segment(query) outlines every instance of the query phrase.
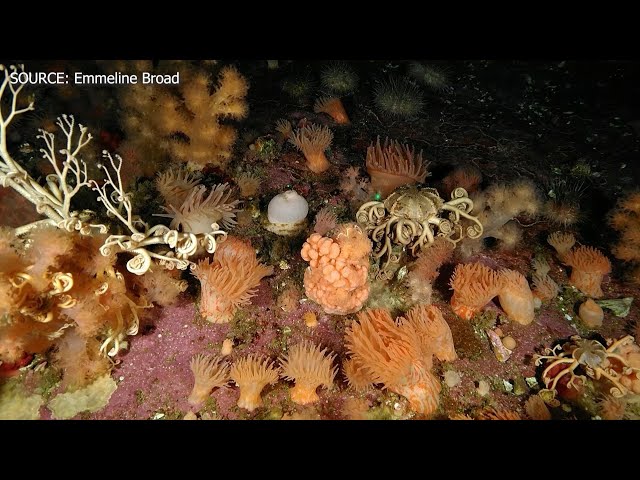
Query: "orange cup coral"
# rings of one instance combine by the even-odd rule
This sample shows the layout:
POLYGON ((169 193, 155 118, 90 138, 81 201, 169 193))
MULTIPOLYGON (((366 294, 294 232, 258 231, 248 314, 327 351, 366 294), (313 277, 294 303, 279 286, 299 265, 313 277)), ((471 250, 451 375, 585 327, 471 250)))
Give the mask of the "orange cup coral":
POLYGON ((219 357, 212 357, 204 354, 200 354, 193 357, 190 363, 190 367, 194 375, 194 386, 188 400, 191 405, 195 406, 205 401, 213 389, 225 385, 228 380, 228 368, 219 357))
POLYGON ((441 386, 439 381, 431 372, 431 354, 425 352, 432 352, 435 347, 441 354, 445 353, 440 347, 421 340, 421 336, 413 325, 421 311, 417 310, 410 314, 412 321, 401 318, 395 323, 386 309, 373 309, 358 313, 358 321, 351 324, 345 335, 345 343, 353 360, 362 366, 374 383, 381 383, 390 390, 407 398, 413 410, 420 414, 429 415, 437 410, 441 386))
POLYGON ((318 234, 312 234, 303 245, 301 252, 302 258, 311 264, 305 272, 304 279, 305 292, 310 299, 321 305, 326 313, 342 315, 353 313, 359 310, 367 299, 369 294, 368 274, 369 268, 369 256, 372 247, 370 241, 358 226, 354 224, 344 224, 336 230, 335 238, 323 237, 318 234))
POLYGON ((304 340, 302 343, 292 346, 285 358, 281 358, 282 370, 281 376, 287 380, 295 381, 295 385, 290 391, 291 400, 297 404, 304 405, 320 400, 315 390, 322 385, 330 389, 337 373, 337 367, 331 368, 336 354, 326 355, 326 348, 321 350, 319 346, 304 340))
POLYGON ((429 162, 423 162, 422 153, 415 154, 415 149, 386 138, 382 146, 378 137, 376 143, 372 143, 367 149, 366 162, 367 171, 371 177, 371 185, 374 190, 380 192, 384 198, 389 195, 400 186, 423 182, 428 175, 427 168, 429 162))
POLYGON ((278 379, 278 369, 266 359, 250 355, 237 361, 231 366, 230 377, 240 388, 240 396, 236 406, 252 411, 262 405, 261 392, 266 385, 276 383, 278 379))
POLYGON ((259 284, 262 278, 273 274, 273 267, 258 263, 255 252, 249 242, 230 236, 223 243, 219 244, 212 262, 207 258, 199 262, 193 274, 201 281, 201 297, 200 314, 212 323, 229 323, 238 307, 249 304, 251 299, 255 294, 255 289, 259 284))
POLYGON ((464 319, 469 320, 496 296, 500 292, 503 281, 499 273, 480 263, 469 263, 467 264, 458 264, 455 269, 450 281, 450 286, 454 291, 451 301, 451 305, 454 312, 460 317, 464 319))
POLYGON ((592 247, 580 246, 572 250, 562 258, 563 263, 572 267, 570 279, 570 283, 584 293, 594 298, 601 298, 604 294, 601 288, 603 277, 611 271, 611 262, 600 251, 592 247))
POLYGON ((325 113, 332 117, 337 124, 345 125, 350 123, 348 116, 340 99, 336 97, 323 97, 315 101, 314 108, 314 112, 319 113, 325 113))
POLYGON ((319 126, 311 124, 296 130, 288 141, 302 151, 307 161, 307 166, 313 173, 321 173, 327 170, 331 165, 327 159, 324 152, 331 144, 333 137, 333 133, 325 126, 319 126))
POLYGON ((534 319, 535 308, 533 294, 525 277, 520 273, 516 271, 507 269, 500 270, 501 282, 501 288, 498 295, 499 300, 502 308, 510 319, 522 325, 529 325, 534 319))

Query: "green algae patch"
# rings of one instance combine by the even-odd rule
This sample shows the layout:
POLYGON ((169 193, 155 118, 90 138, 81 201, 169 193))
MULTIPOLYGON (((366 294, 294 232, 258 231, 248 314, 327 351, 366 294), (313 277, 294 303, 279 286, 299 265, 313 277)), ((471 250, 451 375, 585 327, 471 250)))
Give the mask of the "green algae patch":
POLYGON ((88 386, 78 390, 58 395, 49 402, 48 406, 56 419, 68 419, 73 417, 82 412, 94 412, 98 411, 106 406, 111 396, 117 388, 116 382, 112 379, 110 375, 105 375, 88 386))
POLYGON ((10 381, 0 386, 0 420, 36 420, 40 418, 39 410, 44 402, 42 395, 28 395, 19 382, 10 381))

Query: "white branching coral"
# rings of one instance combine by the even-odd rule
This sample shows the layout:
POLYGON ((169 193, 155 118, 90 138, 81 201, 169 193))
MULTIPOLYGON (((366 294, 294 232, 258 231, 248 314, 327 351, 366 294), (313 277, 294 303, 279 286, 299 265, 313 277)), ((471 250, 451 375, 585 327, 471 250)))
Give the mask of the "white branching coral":
POLYGON ((74 196, 84 187, 89 185, 86 164, 77 157, 81 150, 91 141, 92 137, 87 128, 80 124, 76 124, 73 116, 62 115, 56 122, 66 137, 66 141, 62 149, 56 150, 54 134, 41 130, 37 137, 43 140, 46 148, 40 149, 43 157, 50 163, 54 173, 46 176, 46 185, 41 185, 35 180, 12 158, 7 148, 7 130, 12 121, 19 115, 35 109, 32 101, 26 108, 18 108, 18 96, 25 85, 10 82, 10 74, 24 71, 24 65, 6 67, 0 64, 0 75, 4 74, 0 88, 0 105, 6 91, 10 92, 9 111, 6 115, 0 110, 0 185, 13 188, 25 198, 36 206, 36 211, 49 219, 19 228, 19 234, 38 224, 51 224, 69 231, 77 230, 84 234, 90 234, 94 228, 105 234, 106 226, 89 223, 93 212, 87 211, 73 211, 71 203, 74 196))

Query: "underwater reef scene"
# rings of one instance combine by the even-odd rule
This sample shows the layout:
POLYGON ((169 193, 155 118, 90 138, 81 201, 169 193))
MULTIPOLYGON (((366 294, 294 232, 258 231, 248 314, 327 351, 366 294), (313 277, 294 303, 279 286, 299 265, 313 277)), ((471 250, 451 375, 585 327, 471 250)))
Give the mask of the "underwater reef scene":
POLYGON ((640 418, 640 62, 611 61, 185 61, 2 61, 0 69, 0 419, 343 420, 437 419, 442 420, 615 420, 640 418))

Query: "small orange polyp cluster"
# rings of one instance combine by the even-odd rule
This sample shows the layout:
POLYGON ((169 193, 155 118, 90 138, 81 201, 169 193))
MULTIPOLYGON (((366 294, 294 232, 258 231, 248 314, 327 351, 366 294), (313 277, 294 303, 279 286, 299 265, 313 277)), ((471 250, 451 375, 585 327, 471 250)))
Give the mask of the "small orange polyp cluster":
POLYGON ((320 400, 315 390, 321 385, 330 388, 337 373, 337 367, 331 368, 336 354, 326 355, 327 350, 304 340, 303 342, 291 347, 286 357, 281 359, 282 372, 281 376, 286 380, 295 381, 295 386, 290 390, 291 399, 294 403, 305 405, 320 400))
POLYGON ((303 245, 301 252, 302 258, 310 264, 304 274, 304 283, 306 295, 312 300, 321 305, 326 313, 342 315, 353 313, 359 310, 367 299, 369 294, 369 285, 367 280, 369 267, 369 261, 368 257, 371 251, 371 243, 359 227, 353 224, 345 224, 339 228, 334 238, 324 237, 318 234, 312 234, 303 245))
POLYGON ((314 112, 319 113, 325 113, 332 117, 336 123, 345 125, 350 123, 348 116, 340 99, 336 97, 325 97, 317 100, 314 105, 314 112))
POLYGON ((601 288, 603 277, 611 271, 611 262, 600 251, 592 247, 580 246, 572 250, 562 258, 563 263, 572 267, 570 279, 570 283, 584 293, 594 298, 601 298, 604 294, 601 288))
POLYGON ((262 278, 273 273, 273 267, 258 263, 255 251, 248 242, 230 236, 218 246, 211 263, 208 258, 199 262, 194 274, 200 281, 202 290, 201 297, 200 314, 212 323, 229 323, 238 307, 249 304, 251 299, 255 294, 255 289, 259 284, 262 278))
POLYGON ((480 263, 470 263, 466 264, 458 264, 455 269, 452 277, 450 281, 450 286, 454 291, 451 301, 451 305, 454 312, 461 318, 469 320, 494 298, 500 292, 502 285, 502 280, 499 273, 480 263))

